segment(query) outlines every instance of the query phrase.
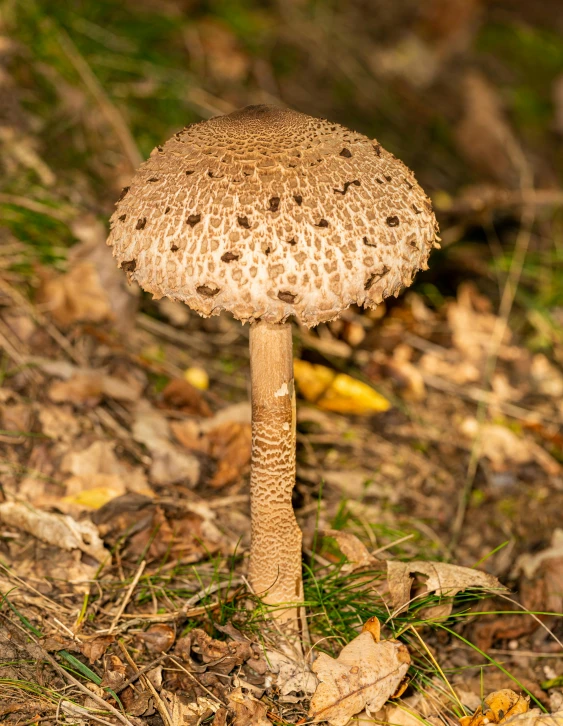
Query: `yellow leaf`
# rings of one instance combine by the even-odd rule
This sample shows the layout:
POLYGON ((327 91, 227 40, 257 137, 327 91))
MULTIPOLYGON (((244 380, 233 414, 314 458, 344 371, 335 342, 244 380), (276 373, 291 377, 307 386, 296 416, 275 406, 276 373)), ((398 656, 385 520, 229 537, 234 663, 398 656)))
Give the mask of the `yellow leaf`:
POLYGON ((209 377, 207 373, 203 368, 197 367, 190 367, 184 371, 184 379, 196 388, 200 390, 207 390, 209 386, 209 377))
POLYGON ((100 508, 109 501, 123 493, 111 487, 103 486, 85 490, 73 495, 62 498, 64 502, 88 509, 95 510, 100 508))
POLYGON ((387 410, 391 407, 389 401, 368 385, 350 376, 340 373, 321 365, 299 360, 294 360, 294 376, 301 393, 306 400, 315 404, 321 409, 345 414, 366 415, 387 410))

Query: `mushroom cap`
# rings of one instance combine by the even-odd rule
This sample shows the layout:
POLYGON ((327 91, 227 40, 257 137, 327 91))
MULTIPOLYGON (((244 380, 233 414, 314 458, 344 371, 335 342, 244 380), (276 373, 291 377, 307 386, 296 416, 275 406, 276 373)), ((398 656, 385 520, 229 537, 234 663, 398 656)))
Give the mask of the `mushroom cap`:
POLYGON ((436 241, 437 225, 430 202, 408 168, 374 140, 332 122, 274 106, 260 105, 191 125, 154 150, 123 191, 112 219, 109 242, 121 267, 148 292, 183 302, 205 317, 226 310, 242 321, 284 322, 291 314, 308 327, 334 318, 352 303, 373 307, 410 284, 417 269, 427 269, 427 258, 436 241))

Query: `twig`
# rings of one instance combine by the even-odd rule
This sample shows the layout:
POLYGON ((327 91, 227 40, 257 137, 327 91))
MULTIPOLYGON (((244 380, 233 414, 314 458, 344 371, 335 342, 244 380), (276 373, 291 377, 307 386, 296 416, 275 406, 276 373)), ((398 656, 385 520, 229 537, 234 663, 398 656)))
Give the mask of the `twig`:
POLYGON ((197 678, 189 671, 173 656, 169 655, 169 659, 179 668, 184 672, 201 688, 216 701, 221 705, 228 708, 228 705, 212 692, 199 682, 197 678))
POLYGON ((114 689, 117 694, 124 690, 131 685, 142 675, 153 669, 157 665, 168 657, 168 654, 163 654, 161 656, 142 668, 141 669, 137 668, 135 673, 126 681, 122 684, 114 689))
POLYGON ((128 652, 123 642, 118 640, 118 644, 127 661, 132 668, 137 672, 140 677, 142 684, 150 690, 155 700, 155 705, 165 724, 169 726, 174 726, 167 708, 162 699, 151 682, 146 676, 141 674, 136 664, 128 652))
POLYGON ((140 564, 133 579, 114 618, 106 634, 111 634, 115 628, 124 611, 143 572, 146 566, 146 562, 144 559, 140 564))
POLYGON ((211 586, 202 589, 186 601, 183 606, 181 612, 184 613, 206 596, 210 595, 224 588, 237 587, 245 583, 241 578, 233 578, 232 580, 225 582, 219 582, 211 586))
POLYGON ((64 678, 78 688, 90 698, 94 700, 106 710, 113 714, 120 721, 127 726, 134 726, 129 719, 113 706, 93 691, 91 691, 61 666, 59 665, 57 661, 35 641, 35 646, 40 652, 43 659, 47 660, 56 671, 64 678))
POLYGON ((56 31, 59 44, 78 73, 85 85, 97 102, 103 115, 114 131, 121 144, 133 171, 141 164, 142 158, 131 133, 121 113, 111 101, 93 71, 78 50, 68 34, 49 19, 46 21, 52 29, 56 31))
POLYGON ((74 210, 68 210, 64 211, 60 209, 52 207, 36 200, 12 194, 0 193, 0 204, 6 204, 20 207, 36 213, 45 215, 67 224, 78 213, 74 210))

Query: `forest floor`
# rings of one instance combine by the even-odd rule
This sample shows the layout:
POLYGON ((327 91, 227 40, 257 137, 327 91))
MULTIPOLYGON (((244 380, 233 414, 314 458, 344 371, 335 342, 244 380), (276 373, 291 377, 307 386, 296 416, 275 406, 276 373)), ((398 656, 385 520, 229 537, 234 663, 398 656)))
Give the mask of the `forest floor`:
MULTIPOLYGON (((167 300, 154 301, 127 286, 104 241, 111 205, 142 156, 177 125, 249 102, 275 99, 349 123, 376 116, 363 95, 386 88, 382 129, 391 147, 414 168, 435 201, 444 243, 412 290, 372 312, 349 308, 339 320, 311 331, 294 327, 298 396, 296 514, 304 535, 305 601, 312 646, 335 658, 374 615, 381 622, 383 639, 396 638, 408 646, 412 662, 406 691, 374 716, 375 723, 456 725, 493 691, 511 688, 548 713, 563 710, 563 286, 560 159, 548 143, 563 105, 555 103, 549 132, 535 133, 546 122, 541 97, 532 103, 528 74, 536 51, 549 49, 538 63, 537 92, 563 79, 563 58, 537 4, 538 17, 502 15, 476 20, 471 13, 480 3, 460 2, 467 26, 442 27, 440 65, 447 66, 449 42, 471 32, 459 70, 467 98, 457 100, 448 74, 407 89, 402 80, 363 72, 364 57, 332 70, 317 55, 300 77, 292 54, 304 54, 311 23, 298 9, 258 11, 250 1, 206 15, 171 0, 159 8, 147 1, 128 5, 127 21, 105 3, 83 16, 51 14, 39 3, 9 4, 1 20, 0 135, 4 173, 0 196, 0 720, 7 723, 256 724, 307 723, 312 687, 308 659, 281 649, 276 624, 245 580, 250 528, 248 494, 250 447, 248 328, 226 316, 204 319, 167 300), (446 138, 420 106, 429 86, 445 115, 444 83, 458 110, 476 94, 485 117, 461 116, 455 142, 446 138), (365 397, 328 397, 308 389, 328 369, 370 386, 375 409, 365 412, 365 397), (327 76, 338 90, 346 77, 353 90, 307 102, 307 92, 326 87, 327 76), (507 111, 485 77, 491 68, 514 105, 507 111), (403 131, 415 108, 421 133, 403 150, 403 131), (273 36, 284 50, 273 60, 264 55, 273 36), (241 43, 242 27, 254 27, 256 46, 241 43), (139 39, 141 30, 153 37, 150 58, 139 39), (479 162, 467 179, 462 169, 476 153, 479 162), (541 118, 524 115, 524 98, 541 118), (178 45, 178 18, 182 18, 182 50, 178 45)), ((345 53, 347 36, 332 36, 322 12, 317 30, 345 53)), ((441 24, 427 16, 411 33, 420 39, 441 24)), ((351 2, 344 20, 357 24, 360 3, 351 2)))

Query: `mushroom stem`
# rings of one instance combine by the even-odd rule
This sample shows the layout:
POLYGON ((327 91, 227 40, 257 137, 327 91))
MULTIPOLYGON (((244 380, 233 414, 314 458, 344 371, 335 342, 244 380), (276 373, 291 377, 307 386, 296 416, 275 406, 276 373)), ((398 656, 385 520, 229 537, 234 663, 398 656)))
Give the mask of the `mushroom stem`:
MULTIPOLYGON (((296 426, 291 326, 287 324, 272 324, 257 322, 250 326, 250 358, 252 402, 251 517, 252 526, 249 577, 255 592, 267 603, 277 605, 303 602, 302 565, 302 536, 292 508, 292 491, 295 484, 296 456, 295 452, 296 426)), ((280 609, 277 619, 298 624, 298 608, 280 609)))

